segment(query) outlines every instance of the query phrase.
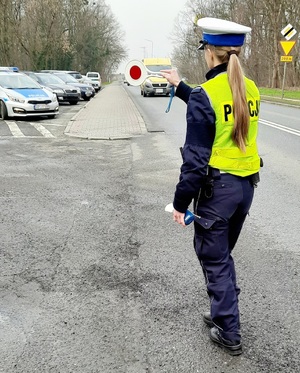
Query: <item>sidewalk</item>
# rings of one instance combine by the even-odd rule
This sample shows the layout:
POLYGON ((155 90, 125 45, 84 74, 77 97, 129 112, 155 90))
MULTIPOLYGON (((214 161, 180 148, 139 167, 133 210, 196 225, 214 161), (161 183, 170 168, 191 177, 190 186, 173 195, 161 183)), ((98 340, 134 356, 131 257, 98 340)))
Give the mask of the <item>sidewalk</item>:
POLYGON ((67 136, 89 139, 109 140, 118 139, 126 139, 143 134, 147 132, 145 124, 141 116, 133 102, 120 82, 114 82, 104 88, 79 111, 70 121, 65 131, 67 136))

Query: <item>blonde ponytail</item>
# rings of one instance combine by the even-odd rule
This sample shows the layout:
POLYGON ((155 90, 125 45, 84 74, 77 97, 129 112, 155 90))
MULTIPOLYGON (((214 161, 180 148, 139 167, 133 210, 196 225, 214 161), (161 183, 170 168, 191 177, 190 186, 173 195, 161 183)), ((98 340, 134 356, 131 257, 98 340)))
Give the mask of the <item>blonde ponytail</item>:
POLYGON ((243 71, 238 56, 241 49, 240 47, 231 48, 229 47, 214 47, 214 51, 221 63, 228 63, 227 70, 228 79, 233 98, 234 125, 232 135, 233 140, 241 151, 245 152, 246 148, 247 135, 248 135, 250 119, 249 110, 246 97, 246 90, 243 71))

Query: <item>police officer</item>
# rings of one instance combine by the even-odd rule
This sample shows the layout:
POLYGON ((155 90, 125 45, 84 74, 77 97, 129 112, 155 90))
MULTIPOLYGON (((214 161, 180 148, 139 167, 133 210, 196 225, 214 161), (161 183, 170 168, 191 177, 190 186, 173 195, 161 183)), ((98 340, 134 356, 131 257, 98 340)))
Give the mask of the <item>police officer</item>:
POLYGON ((184 226, 184 215, 193 200, 194 211, 197 216, 194 223, 194 247, 203 271, 211 305, 210 312, 203 314, 204 322, 210 326, 210 339, 232 355, 238 355, 242 353, 238 299, 240 291, 237 282, 232 251, 236 243, 252 202, 255 185, 260 167, 260 159, 257 148, 258 119, 260 98, 259 92, 254 82, 244 76, 239 60, 239 56, 246 34, 252 30, 250 28, 233 22, 207 17, 199 20, 198 24, 204 33, 198 49, 204 50, 204 56, 209 70, 206 76, 207 80, 194 90, 180 80, 176 70, 163 70, 161 74, 176 86, 176 95, 187 103, 187 128, 185 144, 182 150, 183 163, 173 202, 173 220, 184 226))

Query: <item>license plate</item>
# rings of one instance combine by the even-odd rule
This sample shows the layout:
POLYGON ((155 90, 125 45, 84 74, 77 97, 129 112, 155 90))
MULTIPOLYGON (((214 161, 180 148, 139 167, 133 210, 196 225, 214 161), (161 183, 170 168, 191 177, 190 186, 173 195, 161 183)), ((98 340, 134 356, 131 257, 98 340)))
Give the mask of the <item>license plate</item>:
POLYGON ((49 105, 45 104, 35 104, 34 109, 37 110, 48 110, 50 109, 49 105))
POLYGON ((156 93, 163 93, 163 89, 162 88, 158 88, 157 90, 156 88, 156 93))

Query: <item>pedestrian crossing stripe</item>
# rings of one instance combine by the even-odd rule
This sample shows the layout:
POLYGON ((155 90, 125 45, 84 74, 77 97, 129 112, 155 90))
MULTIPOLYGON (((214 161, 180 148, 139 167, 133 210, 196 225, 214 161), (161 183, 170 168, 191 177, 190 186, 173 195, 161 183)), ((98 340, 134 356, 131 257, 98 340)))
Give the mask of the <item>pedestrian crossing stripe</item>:
POLYGON ((52 133, 45 128, 45 127, 38 123, 29 123, 38 130, 44 137, 49 138, 53 138, 55 137, 51 134, 52 133))
POLYGON ((15 122, 6 122, 6 123, 8 126, 10 131, 14 137, 18 137, 18 138, 22 137, 26 137, 25 136, 22 132, 18 126, 15 122))
POLYGON ((291 24, 289 24, 281 30, 281 34, 285 37, 286 40, 290 40, 297 32, 291 24))
MULTIPOLYGON (((12 136, 16 138, 41 138, 41 136, 28 136, 23 133, 15 121, 4 121, 8 127, 10 131, 12 136)), ((29 124, 35 128, 40 134, 41 132, 42 137, 49 138, 55 138, 55 136, 43 126, 42 125, 38 123, 30 122, 29 124)), ((0 138, 6 137, 8 136, 0 136, 0 138)))

